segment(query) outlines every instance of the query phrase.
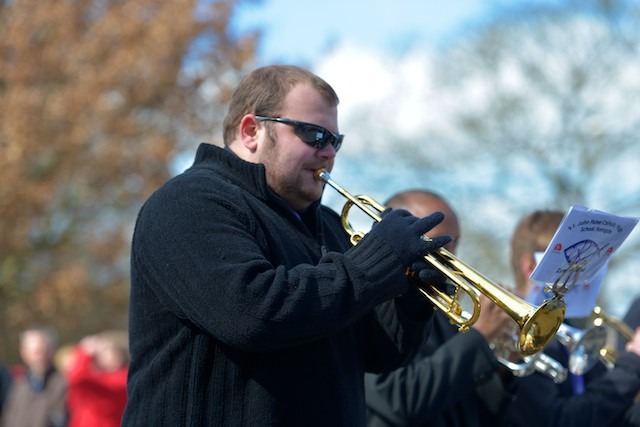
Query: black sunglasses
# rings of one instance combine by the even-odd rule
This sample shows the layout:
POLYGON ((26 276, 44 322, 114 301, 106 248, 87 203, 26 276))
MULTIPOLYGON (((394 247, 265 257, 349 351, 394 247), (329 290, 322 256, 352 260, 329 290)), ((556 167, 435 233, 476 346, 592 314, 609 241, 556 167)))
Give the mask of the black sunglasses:
POLYGON ((335 134, 321 126, 309 123, 283 118, 277 118, 260 116, 256 116, 257 121, 273 121, 289 125, 294 127, 294 133, 304 142, 318 149, 322 149, 329 144, 333 146, 336 152, 340 149, 344 136, 341 134, 335 134))

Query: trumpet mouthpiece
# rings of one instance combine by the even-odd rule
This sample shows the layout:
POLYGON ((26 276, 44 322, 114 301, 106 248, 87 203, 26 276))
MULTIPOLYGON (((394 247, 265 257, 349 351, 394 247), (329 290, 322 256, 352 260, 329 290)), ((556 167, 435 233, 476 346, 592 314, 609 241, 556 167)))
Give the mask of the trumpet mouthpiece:
POLYGON ((328 177, 328 173, 326 169, 327 168, 321 168, 317 170, 316 170, 314 174, 317 180, 324 181, 326 181, 325 177, 328 177))

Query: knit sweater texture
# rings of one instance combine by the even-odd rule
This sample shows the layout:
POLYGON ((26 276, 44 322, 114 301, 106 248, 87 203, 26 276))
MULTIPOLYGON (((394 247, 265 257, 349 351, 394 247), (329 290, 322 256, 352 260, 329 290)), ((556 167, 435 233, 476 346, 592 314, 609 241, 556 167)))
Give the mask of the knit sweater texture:
POLYGON ((129 398, 122 426, 365 426, 364 371, 381 372, 401 366, 413 354, 429 317, 405 313, 398 297, 409 288, 402 264, 389 244, 369 234, 352 248, 336 213, 317 202, 304 213, 295 213, 267 187, 264 165, 245 162, 228 150, 201 143, 192 167, 167 182, 146 201, 139 214, 133 237, 131 259, 130 346, 132 355, 128 383, 129 398))

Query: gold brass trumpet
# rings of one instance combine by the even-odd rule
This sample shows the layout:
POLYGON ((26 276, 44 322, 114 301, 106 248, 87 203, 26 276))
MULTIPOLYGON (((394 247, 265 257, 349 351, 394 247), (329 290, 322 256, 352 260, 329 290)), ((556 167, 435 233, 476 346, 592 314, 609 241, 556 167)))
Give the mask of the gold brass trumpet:
MULTIPOLYGON (((597 327, 607 325, 610 327, 622 337, 624 341, 628 342, 632 340, 634 335, 633 329, 623 321, 615 317, 605 314, 601 307, 597 306, 592 310, 595 317, 593 324, 597 327)), ((612 369, 617 358, 617 353, 615 349, 605 345, 599 351, 600 358, 609 369, 612 369)))
MULTIPOLYGON (((528 356, 540 351, 554 336, 564 319, 566 306, 561 295, 557 294, 537 307, 514 295, 465 264, 444 248, 440 248, 424 256, 425 260, 449 279, 456 286, 452 296, 432 286, 419 286, 419 291, 449 318, 450 322, 459 326, 459 331, 464 332, 476 321, 480 313, 479 293, 484 294, 514 320, 520 328, 517 348, 521 355, 528 356), (474 305, 472 313, 463 312, 458 296, 460 291, 469 295, 474 305)), ((361 195, 353 196, 331 179, 330 175, 325 168, 315 171, 316 178, 328 184, 348 200, 342 209, 341 220, 343 228, 350 236, 351 244, 356 245, 366 233, 353 230, 348 218, 351 207, 355 205, 376 222, 383 220, 380 215, 386 208, 370 197, 361 195)))

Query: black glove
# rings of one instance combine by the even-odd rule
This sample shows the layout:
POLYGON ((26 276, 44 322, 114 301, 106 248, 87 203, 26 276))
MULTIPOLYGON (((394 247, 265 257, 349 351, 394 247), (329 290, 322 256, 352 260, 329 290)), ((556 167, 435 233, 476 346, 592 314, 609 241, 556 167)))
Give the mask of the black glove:
POLYGON ((445 275, 423 259, 421 259, 413 262, 409 268, 409 272, 408 276, 409 282, 409 286, 408 291, 398 298, 399 303, 406 315, 413 319, 427 319, 432 315, 434 307, 431 301, 417 289, 421 288, 426 289, 431 287, 435 287, 441 291, 447 288, 449 284, 445 275))
POLYGON ((451 287, 453 286, 445 275, 423 259, 421 259, 413 262, 409 269, 410 270, 409 277, 412 282, 412 285, 416 286, 420 286, 424 288, 434 287, 443 292, 450 294, 452 293, 451 287))
POLYGON ((405 266, 410 266, 413 261, 445 245, 451 241, 451 236, 443 235, 428 239, 424 239, 423 235, 441 222, 444 218, 443 212, 436 212, 426 217, 420 219, 412 215, 407 211, 403 209, 398 209, 392 210, 388 209, 383 212, 381 221, 374 224, 369 233, 385 241, 391 246, 405 266))
POLYGON ((431 287, 435 287, 441 291, 447 292, 447 288, 451 285, 448 281, 447 277, 430 264, 423 259, 412 262, 407 276, 409 280, 409 289, 398 298, 398 303, 407 316, 412 319, 421 320, 427 319, 433 314, 434 304, 423 294, 417 288, 427 289, 431 287))

